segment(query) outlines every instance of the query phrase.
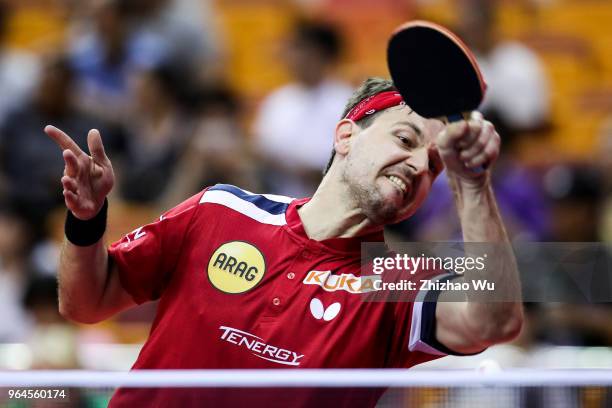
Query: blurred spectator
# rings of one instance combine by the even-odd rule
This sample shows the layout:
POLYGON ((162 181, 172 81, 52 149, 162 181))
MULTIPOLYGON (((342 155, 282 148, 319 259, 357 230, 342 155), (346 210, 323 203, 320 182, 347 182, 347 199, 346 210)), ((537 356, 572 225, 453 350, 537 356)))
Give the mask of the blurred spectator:
MULTIPOLYGON (((612 116, 609 116, 604 122, 601 128, 599 136, 599 143, 597 147, 597 153, 596 162, 599 167, 602 176, 612 174, 612 116)), ((601 225, 599 237, 602 241, 612 243, 612 177, 603 177, 603 191, 601 217, 601 225)))
POLYGON ((102 117, 115 121, 121 121, 131 101, 129 93, 128 80, 129 75, 137 65, 134 47, 130 40, 129 27, 129 18, 127 2, 122 0, 104 0, 93 3, 91 7, 91 19, 86 19, 74 27, 70 47, 70 59, 75 72, 76 90, 79 105, 98 117, 102 117))
POLYGON ((0 126, 11 111, 21 105, 30 97, 37 78, 39 74, 39 67, 37 59, 34 56, 22 51, 13 50, 8 48, 5 43, 5 39, 7 32, 7 27, 11 14, 12 7, 8 1, 0 1, 0 87, 2 91, 0 98, 0 126))
POLYGON ((165 0, 146 1, 136 0, 100 0, 91 5, 91 18, 86 18, 74 27, 71 42, 71 60, 77 73, 79 102, 97 116, 118 121, 124 119, 130 105, 135 103, 129 84, 129 75, 140 69, 152 69, 157 66, 169 63, 184 67, 184 72, 196 77, 216 60, 217 50, 210 25, 202 26, 202 19, 210 13, 207 2, 184 0, 169 1, 165 0))
POLYGON ((210 80, 214 80, 216 74, 220 73, 223 55, 221 51, 220 40, 215 26, 216 20, 210 0, 129 0, 133 18, 132 22, 134 49, 138 50, 136 54, 141 62, 149 62, 149 66, 169 61, 182 66, 189 70, 196 70, 210 80))
MULTIPOLYGON (((535 54, 522 44, 514 42, 499 41, 495 30, 497 6, 496 1, 482 0, 461 0, 457 31, 475 54, 488 86, 485 99, 480 109, 495 126, 502 139, 502 152, 492 174, 494 189, 508 232, 513 240, 546 240, 550 238, 550 226, 549 204, 543 191, 540 173, 524 167, 520 159, 519 142, 526 132, 533 132, 545 129, 549 121, 549 95, 547 79, 542 66, 535 54)), ((416 240, 440 240, 460 238, 459 222, 444 172, 435 182, 431 193, 425 204, 412 219, 396 229, 416 240)))
POLYGON ((176 167, 178 159, 182 154, 194 130, 194 120, 187 107, 191 100, 192 87, 189 80, 189 76, 185 74, 181 66, 167 64, 148 70, 142 70, 131 79, 136 99, 130 114, 130 121, 126 124, 127 146, 126 166, 119 174, 118 179, 122 198, 130 202, 154 204, 162 195, 176 167))
POLYGON ((296 81, 282 87, 266 97, 262 104, 255 122, 256 145, 260 153, 268 160, 270 189, 276 193, 298 196, 310 195, 320 180, 322 172, 332 151, 334 130, 352 90, 348 85, 332 78, 332 71, 341 54, 342 46, 339 35, 334 28, 322 23, 301 21, 297 24, 288 45, 287 54, 287 64, 296 81))
POLYGON ((31 323, 22 306, 21 299, 25 291, 30 272, 29 252, 32 248, 35 232, 27 217, 18 206, 9 202, 1 202, 0 207, 0 323, 0 342, 19 342, 25 339, 31 328, 31 323))
POLYGON ((608 347, 612 346, 612 328, 610 324, 612 317, 612 308, 609 304, 569 304, 556 303, 552 304, 543 304, 540 312, 541 316, 539 320, 540 324, 537 331, 539 342, 556 345, 567 346, 608 347))
POLYGON ((249 190, 259 191, 259 174, 260 170, 253 153, 249 141, 240 125, 243 121, 243 112, 237 97, 233 92, 223 85, 206 86, 198 92, 194 105, 197 117, 193 136, 181 157, 173 178, 169 183, 161 204, 162 208, 169 208, 185 197, 196 193, 206 186, 222 183, 234 184, 249 190))
POLYGON ((44 126, 48 124, 56 125, 72 136, 83 150, 88 151, 86 141, 87 133, 90 128, 99 128, 105 139, 105 144, 110 154, 121 148, 120 138, 116 133, 110 130, 101 122, 80 112, 73 102, 72 97, 73 73, 67 60, 62 57, 53 57, 46 62, 42 76, 37 86, 33 100, 9 115, 0 131, 0 168, 2 176, 2 188, 9 199, 22 206, 24 211, 28 211, 33 222, 42 225, 49 211, 57 205, 63 203, 62 189, 59 182, 64 166, 62 156, 57 151, 57 145, 42 132, 44 126))
POLYGON ((603 190, 602 177, 595 167, 576 165, 572 166, 564 165, 558 165, 547 171, 544 177, 544 184, 547 194, 553 199, 553 205, 551 209, 554 241, 579 242, 594 242, 599 240, 599 234, 601 225, 599 216, 601 207, 601 200, 603 196, 603 190))
POLYGON ((28 342, 31 350, 33 359, 31 369, 71 369, 78 368, 77 353, 76 331, 73 325, 67 322, 59 313, 59 308, 57 292, 57 283, 55 277, 45 276, 34 276, 29 280, 23 299, 23 304, 31 316, 35 325, 28 342))
MULTIPOLYGON (((552 212, 553 222, 553 240, 565 242, 597 242, 602 225, 600 217, 604 187, 602 175, 595 167, 584 165, 559 165, 548 170, 544 177, 544 184, 547 192, 553 200, 552 212)), ((612 346, 612 327, 609 323, 612 319, 612 308, 609 304, 549 304, 541 308, 541 324, 538 329, 539 340, 558 345, 597 346, 612 346)), ((612 265, 612 254, 608 252, 604 259, 592 260, 593 265, 588 264, 582 279, 589 280, 583 282, 588 289, 593 285, 610 285, 611 279, 609 265, 612 265), (596 277, 591 270, 595 265, 607 270, 597 275, 598 279, 603 281, 591 282, 596 277)), ((577 290, 576 282, 572 277, 560 275, 549 286, 555 287, 559 293, 564 293, 564 298, 571 299, 577 290)))
POLYGON ((460 5, 457 31, 470 48, 474 52, 488 86, 486 95, 480 109, 496 126, 502 138, 511 137, 516 133, 542 128, 548 124, 550 111, 550 94, 548 80, 543 66, 537 55, 526 46, 516 41, 500 40, 496 31, 497 23, 498 0, 461 0, 460 5))

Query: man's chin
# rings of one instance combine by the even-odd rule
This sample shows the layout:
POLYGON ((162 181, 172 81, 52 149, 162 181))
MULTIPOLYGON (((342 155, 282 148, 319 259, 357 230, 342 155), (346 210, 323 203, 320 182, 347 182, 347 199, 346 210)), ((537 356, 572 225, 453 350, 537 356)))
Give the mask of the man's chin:
POLYGON ((413 200, 414 198, 410 192, 410 196, 405 197, 403 193, 397 189, 388 185, 379 185, 377 189, 369 192, 367 196, 368 200, 362 201, 363 209, 370 220, 378 225, 393 224, 401 221, 407 218, 412 214, 413 200))
POLYGON ((381 205, 376 212, 375 217, 370 217, 376 219, 377 224, 394 224, 402 221, 406 219, 411 216, 414 212, 412 209, 412 202, 404 203, 398 203, 390 201, 387 201, 381 205))
POLYGON ((382 192, 382 198, 384 201, 385 205, 391 206, 395 206, 398 210, 405 206, 408 198, 405 194, 395 187, 386 187, 382 192))
POLYGON ((373 220, 376 219, 377 224, 395 224, 404 221, 413 215, 420 205, 417 201, 419 195, 417 190, 413 189, 405 195, 399 190, 394 187, 387 184, 378 189, 379 194, 378 197, 380 201, 375 215, 369 218, 373 220))

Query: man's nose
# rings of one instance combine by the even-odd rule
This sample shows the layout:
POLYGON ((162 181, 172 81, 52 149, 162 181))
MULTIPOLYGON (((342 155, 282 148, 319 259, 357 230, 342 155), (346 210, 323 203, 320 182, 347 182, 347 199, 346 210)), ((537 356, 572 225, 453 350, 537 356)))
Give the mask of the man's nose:
POLYGON ((419 174, 424 172, 428 170, 429 166, 429 157, 428 152, 426 148, 421 148, 412 151, 409 157, 406 158, 405 162, 408 167, 410 167, 415 174, 419 174))

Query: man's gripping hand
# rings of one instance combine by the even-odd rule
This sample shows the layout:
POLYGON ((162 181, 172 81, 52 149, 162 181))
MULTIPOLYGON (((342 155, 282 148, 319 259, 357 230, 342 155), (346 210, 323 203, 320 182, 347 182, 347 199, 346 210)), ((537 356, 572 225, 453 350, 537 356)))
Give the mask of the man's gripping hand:
POLYGON ((88 220, 94 217, 102 207, 106 197, 113 187, 115 179, 113 170, 110 160, 106 155, 99 131, 94 129, 90 130, 87 137, 87 142, 90 155, 82 151, 76 143, 65 133, 56 127, 48 125, 44 128, 45 133, 55 141, 61 148, 65 164, 64 173, 61 181, 63 188, 63 194, 67 208, 71 211, 76 218, 83 220, 88 220))
POLYGON ((457 177, 463 181, 480 184, 488 178, 489 170, 499 155, 500 147, 500 138, 491 122, 484 120, 482 114, 473 111, 469 120, 451 123, 438 135, 436 142, 439 152, 449 175, 457 177))

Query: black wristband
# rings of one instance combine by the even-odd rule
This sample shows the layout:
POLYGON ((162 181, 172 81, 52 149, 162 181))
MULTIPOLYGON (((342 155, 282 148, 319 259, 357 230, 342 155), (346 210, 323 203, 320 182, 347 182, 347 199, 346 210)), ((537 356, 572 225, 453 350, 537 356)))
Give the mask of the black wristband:
POLYGON ((70 210, 68 210, 65 225, 65 235, 69 242, 75 245, 84 247, 92 245, 98 242, 104 235, 106 228, 108 204, 107 198, 104 203, 98 214, 91 219, 84 221, 75 217, 70 210))

